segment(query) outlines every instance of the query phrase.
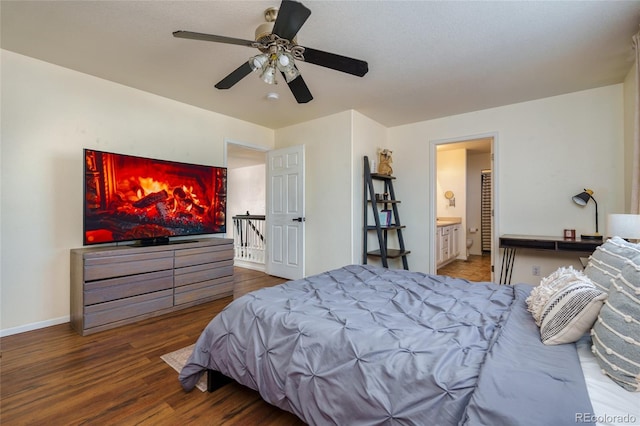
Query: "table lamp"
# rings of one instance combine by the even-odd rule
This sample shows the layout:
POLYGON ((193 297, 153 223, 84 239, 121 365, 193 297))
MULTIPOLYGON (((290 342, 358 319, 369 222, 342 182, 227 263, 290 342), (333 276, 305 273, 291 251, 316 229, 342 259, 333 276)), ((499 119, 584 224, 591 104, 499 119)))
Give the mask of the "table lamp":
POLYGON ((602 240, 602 236, 598 233, 598 207, 596 201, 592 195, 593 191, 589 189, 584 189, 584 191, 572 197, 572 200, 577 204, 581 206, 586 206, 590 199, 594 201, 595 207, 595 234, 582 234, 581 237, 582 239, 595 240, 602 240))
POLYGON ((617 236, 630 241, 633 240, 640 241, 640 214, 608 214, 608 220, 607 233, 610 237, 617 236))

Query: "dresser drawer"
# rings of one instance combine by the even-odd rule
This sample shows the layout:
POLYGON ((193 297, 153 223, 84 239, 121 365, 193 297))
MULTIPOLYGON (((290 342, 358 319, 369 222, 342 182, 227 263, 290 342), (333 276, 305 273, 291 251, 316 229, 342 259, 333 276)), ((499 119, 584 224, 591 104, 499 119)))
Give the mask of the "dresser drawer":
POLYGON ((203 298, 224 297, 233 295, 233 290, 234 284, 232 275, 205 281, 194 284, 177 287, 175 288, 174 301, 175 305, 178 305, 196 301, 203 298))
POLYGON ((217 262, 228 260, 232 260, 234 256, 233 246, 229 244, 212 247, 208 247, 176 251, 175 260, 175 267, 180 268, 195 265, 217 262))
POLYGON ((173 307, 173 290, 165 290, 161 291, 93 305, 85 307, 84 324, 84 328, 90 328, 146 314, 163 309, 173 307))
POLYGON ((180 268, 175 270, 174 283, 175 287, 183 286, 213 279, 225 276, 233 276, 233 260, 228 260, 230 261, 219 262, 212 264, 197 265, 189 267, 180 268))
POLYGON ((99 257, 86 259, 84 266, 84 280, 89 281, 137 274, 162 270, 171 270, 174 266, 174 261, 173 252, 169 251, 145 254, 120 255, 111 257, 99 257))
POLYGON ((141 274, 137 275, 97 281, 87 282, 84 287, 84 301, 85 305, 90 305, 109 301, 172 288, 173 286, 173 270, 165 270, 157 272, 141 274))

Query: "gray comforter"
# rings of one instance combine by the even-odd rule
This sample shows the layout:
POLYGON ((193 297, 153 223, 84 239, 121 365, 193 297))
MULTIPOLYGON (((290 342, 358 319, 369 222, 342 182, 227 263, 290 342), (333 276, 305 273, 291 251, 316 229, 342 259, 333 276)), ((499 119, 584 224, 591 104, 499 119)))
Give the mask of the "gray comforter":
POLYGON ((364 425, 395 424, 430 425, 576 425, 576 413, 593 413, 574 344, 546 346, 541 343, 538 329, 526 309, 525 300, 532 287, 526 285, 502 286, 490 283, 471 283, 460 279, 358 265, 353 265, 300 280, 253 292, 234 301, 209 323, 198 340, 195 350, 180 373, 180 380, 185 390, 191 390, 206 369, 216 370, 259 392, 267 402, 295 414, 309 424, 364 425))

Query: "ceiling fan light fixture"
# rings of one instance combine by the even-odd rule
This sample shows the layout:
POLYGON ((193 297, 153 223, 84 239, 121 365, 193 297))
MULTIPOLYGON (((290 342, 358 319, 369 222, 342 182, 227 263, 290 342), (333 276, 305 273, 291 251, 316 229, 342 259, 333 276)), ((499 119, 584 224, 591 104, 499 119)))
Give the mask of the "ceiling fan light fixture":
POLYGON ((283 52, 278 55, 278 68, 282 71, 287 68, 293 65, 294 60, 290 53, 286 53, 288 52, 283 52))
POLYGON ((257 72, 262 72, 268 62, 269 58, 267 54, 260 54, 250 58, 249 61, 248 61, 251 67, 252 71, 257 72))
POLYGON ((276 77, 276 68, 273 66, 267 66, 262 73, 260 77, 265 83, 270 84, 277 84, 276 77))
POLYGON ((295 68, 294 57, 289 53, 285 51, 278 53, 276 63, 278 70, 282 72, 285 77, 286 82, 288 83, 297 78, 300 74, 296 67, 295 68))
POLYGON ((300 76, 300 74, 296 67, 293 65, 282 71, 283 74, 287 83, 289 83, 295 79, 300 76))

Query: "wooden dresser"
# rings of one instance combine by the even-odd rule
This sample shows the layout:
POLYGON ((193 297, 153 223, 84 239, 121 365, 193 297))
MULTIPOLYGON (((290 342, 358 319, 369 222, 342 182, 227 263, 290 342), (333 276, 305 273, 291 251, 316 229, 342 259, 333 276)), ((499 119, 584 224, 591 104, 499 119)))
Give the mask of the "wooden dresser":
POLYGON ((177 241, 167 245, 155 246, 118 246, 71 249, 71 326, 83 336, 227 296, 233 295, 233 264, 234 252, 232 239, 216 238, 203 238, 196 241, 177 241))

